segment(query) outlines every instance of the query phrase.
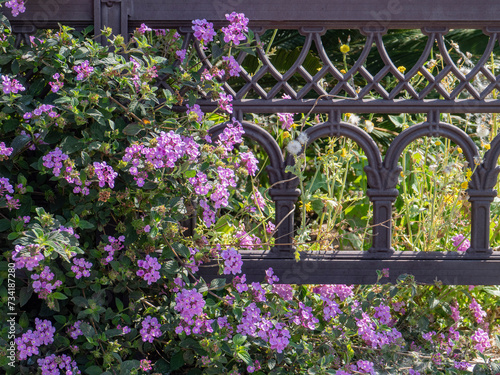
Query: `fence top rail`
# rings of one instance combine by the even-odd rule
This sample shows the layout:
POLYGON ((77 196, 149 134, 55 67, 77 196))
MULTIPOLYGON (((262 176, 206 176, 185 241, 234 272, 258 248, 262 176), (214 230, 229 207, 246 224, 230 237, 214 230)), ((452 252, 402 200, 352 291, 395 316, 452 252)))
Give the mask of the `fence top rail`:
POLYGON ((193 19, 206 19, 218 25, 225 23, 225 14, 233 11, 242 12, 249 18, 251 27, 261 26, 267 28, 296 28, 300 26, 320 26, 330 28, 359 28, 369 26, 375 26, 387 28, 421 28, 429 25, 453 28, 478 28, 496 26, 500 27, 500 2, 496 0, 477 0, 472 3, 467 0, 352 0, 348 1, 332 0, 255 0, 251 1, 237 0, 224 1, 216 0, 170 0, 166 1, 158 0, 30 0, 26 12, 13 19, 7 10, 2 11, 12 20, 14 25, 30 24, 40 28, 56 27, 58 22, 72 26, 92 25, 96 10, 102 7, 117 8, 126 13, 129 21, 129 26, 139 25, 143 22, 156 27, 176 27, 190 25, 193 19))

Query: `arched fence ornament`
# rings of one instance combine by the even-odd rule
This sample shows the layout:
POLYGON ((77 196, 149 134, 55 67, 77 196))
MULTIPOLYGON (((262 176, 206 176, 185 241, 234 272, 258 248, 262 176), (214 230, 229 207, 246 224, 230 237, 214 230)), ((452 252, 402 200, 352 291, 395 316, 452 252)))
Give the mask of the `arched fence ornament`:
MULTIPOLYGON (((268 251, 252 250, 241 251, 248 282, 261 281, 267 268, 272 267, 283 283, 345 283, 368 284, 376 281, 375 269, 389 268, 392 282, 401 274, 413 274, 418 282, 431 283, 438 280, 445 284, 500 284, 500 252, 492 250, 489 243, 490 207, 497 193, 494 189, 499 176, 500 135, 492 140, 490 149, 481 161, 476 146, 467 134, 456 127, 440 120, 440 113, 500 113, 500 100, 492 96, 493 90, 500 90, 500 76, 495 76, 487 66, 491 54, 500 41, 500 2, 496 0, 476 0, 473 4, 465 0, 353 0, 347 3, 336 0, 276 0, 232 1, 167 0, 30 0, 27 12, 10 21, 19 40, 25 39, 37 28, 57 28, 59 22, 80 29, 93 24, 96 31, 112 25, 114 32, 125 34, 145 23, 151 28, 176 28, 185 36, 184 47, 192 43, 201 59, 207 56, 192 37, 191 20, 205 18, 219 27, 226 24, 225 14, 234 11, 246 13, 257 40, 268 29, 282 28, 298 30, 304 37, 304 45, 296 60, 285 73, 278 72, 261 48, 256 52, 261 67, 252 75, 242 69, 243 86, 236 88, 226 81, 222 87, 234 97, 233 106, 237 119, 241 121, 247 137, 255 141, 271 159, 267 172, 273 187, 268 193, 276 205, 275 223, 279 223, 274 249, 268 251), (310 113, 328 113, 328 120, 305 130, 310 143, 322 137, 348 137, 363 149, 369 164, 364 168, 368 182, 367 194, 373 205, 373 242, 369 251, 305 251, 297 263, 293 257, 293 210, 300 193, 291 175, 284 172, 294 158, 285 155, 270 134, 253 124, 243 121, 244 113, 310 113), (468 191, 471 208, 471 248, 464 253, 395 251, 391 248, 393 203, 398 196, 397 185, 401 169, 398 160, 405 147, 422 137, 446 137, 461 147, 468 162, 474 169, 468 191), (370 135, 360 128, 341 121, 342 113, 422 113, 427 115, 427 121, 408 128, 395 138, 384 158, 370 135), (383 37, 389 29, 419 29, 428 39, 416 64, 404 73, 399 71, 386 50, 383 37), (336 68, 325 50, 323 39, 328 29, 358 29, 367 39, 358 59, 345 73, 336 68), (479 29, 489 38, 482 56, 469 71, 461 71, 448 52, 444 38, 450 29, 479 29), (443 56, 444 66, 436 76, 424 67, 434 47, 443 56), (314 47, 322 67, 311 75, 303 66, 307 54, 314 47), (384 65, 381 69, 373 74, 365 67, 369 54, 376 50, 384 65), (383 79, 391 74, 398 83, 391 89, 384 88, 383 79), (412 78, 421 75, 428 85, 421 89, 412 85, 412 78), (358 92, 351 82, 358 75, 367 82, 358 92), (266 76, 277 82, 267 90, 258 82, 266 76), (454 77, 458 83, 449 91, 442 82, 448 77, 454 77), (289 82, 293 76, 300 76, 305 83, 297 89, 289 82), (470 82, 480 75, 486 83, 482 88, 474 87, 470 82), (336 83, 327 89, 321 82, 331 76, 336 83), (282 99, 282 93, 289 95, 292 99, 282 99), (374 92, 379 98, 371 98, 374 92), (321 96, 317 100, 310 95, 321 96)), ((207 280, 218 277, 218 264, 210 264, 199 270, 207 280)), ((201 91, 198 103, 206 111, 214 110, 218 105, 201 91)), ((209 132, 214 138, 223 131, 224 125, 218 125, 209 132)), ((247 56, 244 51, 235 58, 241 64, 247 56)), ((160 80, 159 85, 169 90, 168 83, 160 80)), ((212 67, 205 58, 203 69, 212 67)))

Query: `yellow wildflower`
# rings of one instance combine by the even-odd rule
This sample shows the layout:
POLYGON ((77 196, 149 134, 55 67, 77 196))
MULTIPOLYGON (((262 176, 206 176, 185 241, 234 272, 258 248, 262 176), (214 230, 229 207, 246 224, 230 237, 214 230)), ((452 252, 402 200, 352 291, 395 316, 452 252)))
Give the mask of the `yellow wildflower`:
MULTIPOLYGON (((305 205, 305 208, 306 212, 311 212, 313 211, 312 204, 311 202, 307 202, 305 205)), ((301 208, 304 207, 303 202, 301 204, 301 208)))
POLYGON ((438 140, 435 142, 435 146, 439 146, 443 143, 442 142, 438 140))
POLYGON ((347 44, 343 44, 340 48, 340 50, 343 54, 347 54, 350 50, 350 48, 347 44))
POLYGON ((485 144, 483 145, 484 149, 489 150, 491 148, 490 144, 485 144))
POLYGON ((402 66, 399 66, 398 69, 401 73, 404 73, 406 71, 406 67, 402 66))
POLYGON ((468 188, 468 183, 469 182, 465 181, 461 183, 461 188, 465 190, 466 189, 468 188))
POLYGON ((288 131, 284 131, 283 134, 283 138, 287 138, 290 137, 290 133, 288 131))
POLYGON ((344 148, 342 148, 341 157, 345 158, 348 155, 346 149, 344 148))
POLYGON ((463 151, 461 148, 462 147, 457 147, 457 152, 461 154, 463 151))
POLYGON ((346 74, 346 70, 345 69, 341 69, 340 71, 342 74, 346 74))
POLYGON ((472 170, 469 168, 467 168, 466 173, 466 177, 467 181, 470 181, 471 179, 472 174, 472 170))

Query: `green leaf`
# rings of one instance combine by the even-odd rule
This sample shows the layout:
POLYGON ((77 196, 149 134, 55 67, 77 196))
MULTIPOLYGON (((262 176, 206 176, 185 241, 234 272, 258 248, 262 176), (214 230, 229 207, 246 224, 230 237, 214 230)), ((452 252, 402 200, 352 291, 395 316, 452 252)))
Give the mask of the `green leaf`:
POLYGON ((115 300, 115 303, 117 307, 119 312, 121 312, 124 308, 123 302, 118 298, 116 296, 115 300))
POLYGON ((57 322, 61 324, 65 324, 66 322, 66 317, 63 315, 55 315, 54 318, 57 322))
POLYGON ((93 224, 85 220, 80 220, 78 227, 82 229, 93 229, 96 227, 93 224))
POLYGON ((80 324, 80 329, 86 338, 91 338, 96 335, 95 334, 94 328, 92 326, 85 322, 84 322, 80 324))
POLYGON ((243 345, 243 344, 246 340, 246 336, 244 336, 240 334, 236 334, 233 338, 233 343, 239 346, 243 345))
POLYGON ((134 136, 138 134, 143 129, 140 125, 136 123, 132 123, 132 124, 127 125, 122 131, 125 135, 134 136))
POLYGON ((24 306, 29 300, 31 297, 33 292, 33 288, 31 287, 22 287, 20 290, 20 307, 24 306))
POLYGON ((72 136, 68 136, 61 142, 60 147, 62 151, 63 152, 67 154, 71 154, 71 153, 82 150, 85 146, 84 143, 80 140, 72 136))
POLYGON ((106 338, 109 338, 120 335, 124 332, 120 329, 119 329, 113 328, 115 329, 110 329, 105 331, 106 338))
POLYGON ((237 352, 238 357, 244 361, 247 365, 251 365, 252 363, 252 362, 251 358, 249 354, 246 350, 242 350, 237 352))
POLYGON ((85 298, 81 296, 77 296, 71 299, 72 303, 80 307, 88 307, 89 305, 88 300, 85 298))
POLYGON ((59 292, 54 292, 50 294, 56 299, 61 300, 65 300, 69 298, 64 294, 59 292))
POLYGON ((177 252, 177 254, 186 258, 189 258, 190 256, 190 252, 188 248, 184 245, 176 242, 177 243, 172 244, 172 248, 177 252))
POLYGON ((19 74, 20 68, 20 66, 18 61, 17 59, 13 61, 12 60, 11 69, 12 73, 15 75, 19 74))
POLYGON ((219 290, 225 287, 226 283, 226 279, 224 278, 220 278, 216 279, 213 279, 210 284, 210 289, 213 290, 219 290))
POLYGON ((120 374, 123 375, 130 375, 132 372, 132 370, 139 368, 140 362, 137 360, 128 360, 123 362, 122 362, 120 366, 120 374))
POLYGON ((13 139, 11 146, 13 149, 13 151, 11 155, 11 158, 21 152, 23 148, 25 148, 29 142, 30 142, 31 138, 29 135, 25 134, 23 135, 19 135, 13 139))
POLYGON ((390 120, 396 127, 401 128, 402 128, 404 123, 405 115, 393 116, 395 115, 390 115, 388 116, 390 120))
POLYGON ((102 369, 98 366, 91 366, 84 370, 87 375, 100 375, 103 373, 102 369))
POLYGON ((11 221, 7 219, 0 219, 0 232, 2 232, 7 230, 11 228, 11 221))
POLYGON ((180 369, 184 364, 183 352, 178 352, 173 356, 171 361, 170 364, 170 371, 174 371, 180 369))

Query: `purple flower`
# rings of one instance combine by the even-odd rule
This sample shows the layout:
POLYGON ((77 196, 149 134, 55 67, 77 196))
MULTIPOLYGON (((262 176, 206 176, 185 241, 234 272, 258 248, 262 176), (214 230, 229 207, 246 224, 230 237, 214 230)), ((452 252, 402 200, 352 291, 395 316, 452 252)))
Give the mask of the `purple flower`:
POLYGON ((10 0, 5 3, 6 7, 11 9, 11 14, 12 12, 13 17, 17 17, 20 13, 24 13, 26 9, 25 7, 24 0, 10 0))
POLYGON ((468 239, 464 239, 466 238, 461 234, 459 234, 451 238, 453 241, 453 246, 457 247, 456 251, 465 251, 470 247, 470 243, 468 239))
POLYGON ((274 284, 272 289, 273 293, 277 294, 278 296, 284 300, 289 301, 293 300, 293 287, 289 284, 274 284))
POLYGON ((384 324, 386 325, 390 323, 392 318, 389 306, 383 305, 385 304, 379 304, 381 305, 375 307, 375 312, 374 317, 378 319, 379 319, 380 324, 384 324))
POLYGON ((207 200, 200 200, 200 206, 203 210, 203 220, 208 229, 210 226, 216 222, 215 213, 211 208, 206 201, 207 200))
POLYGON ((294 324, 302 326, 310 330, 314 330, 316 328, 316 324, 319 323, 319 319, 313 316, 312 308, 303 304, 302 302, 299 302, 299 309, 293 309, 288 313, 286 315, 294 324))
POLYGON ((224 130, 219 136, 219 138, 216 143, 224 149, 226 153, 231 152, 234 148, 235 145, 243 142, 243 138, 244 130, 241 124, 233 117, 232 123, 228 123, 224 129, 224 130))
POLYGON ((224 261, 224 267, 223 274, 231 274, 235 275, 241 272, 241 267, 243 264, 241 256, 234 248, 230 248, 221 252, 221 256, 224 261))
POLYGON ((175 305, 174 309, 179 312, 181 321, 179 325, 175 329, 175 331, 178 335, 184 331, 188 335, 192 333, 197 334, 214 332, 211 326, 213 320, 206 319, 206 314, 203 313, 203 309, 205 304, 202 294, 195 289, 182 289, 182 291, 175 296, 175 305))
POLYGON ((3 75, 1 76, 3 83, 2 81, 3 90, 4 94, 8 94, 11 93, 16 94, 20 91, 25 91, 25 88, 20 84, 18 80, 14 79, 11 79, 7 76, 3 75))
POLYGON ((202 20, 197 19, 192 21, 193 25, 192 28, 194 32, 194 37, 198 39, 202 43, 213 41, 213 38, 216 34, 213 27, 213 23, 207 22, 206 18, 202 20))
POLYGON ((75 340, 80 336, 84 334, 80 328, 80 326, 82 322, 81 320, 77 320, 73 325, 68 328, 67 332, 70 337, 75 340))
POLYGON ((487 332, 480 328, 478 328, 476 332, 471 336, 472 340, 476 342, 475 349, 482 353, 488 348, 492 346, 491 345, 487 332))
POLYGON ((118 173, 114 171, 112 167, 105 162, 94 162, 93 164, 95 173, 99 181, 99 187, 105 187, 106 182, 110 188, 114 188, 114 181, 118 174, 118 173))
POLYGON ((158 271, 162 268, 157 258, 147 255, 145 260, 138 260, 138 266, 143 270, 138 270, 136 274, 144 279, 150 285, 160 279, 160 274, 158 271))
POLYGON ((241 72, 241 67, 239 63, 237 62, 233 56, 223 56, 223 58, 222 58, 229 70, 229 75, 233 77, 237 77, 239 76, 239 72, 241 72))
POLYGON ((374 368, 374 364, 372 363, 373 362, 360 360, 356 363, 357 371, 364 374, 375 374, 374 368))
POLYGON ((207 195, 210 190, 211 186, 208 184, 208 180, 206 174, 200 171, 198 171, 196 177, 189 178, 188 181, 192 184, 195 189, 195 193, 199 195, 207 195))
POLYGON ((94 265, 90 262, 85 261, 85 259, 81 258, 78 259, 76 258, 73 259, 73 264, 74 264, 71 268, 71 270, 75 273, 75 277, 76 279, 80 279, 82 277, 89 277, 90 275, 90 268, 94 265))
POLYGON ((6 147, 5 143, 4 142, 0 142, 0 161, 7 160, 10 155, 12 154, 13 150, 14 149, 10 147, 6 147))
POLYGON ((37 360, 39 367, 42 371, 42 375, 71 374, 81 374, 81 372, 78 368, 77 363, 65 354, 58 356, 54 354, 37 360))
POLYGON ((148 32, 153 30, 145 24, 143 22, 140 27, 136 30, 141 34, 146 34, 144 33, 148 32))
POLYGON ((108 240, 109 244, 104 246, 104 250, 108 253, 108 255, 105 259, 101 259, 101 264, 106 265, 113 261, 114 255, 115 252, 120 250, 123 249, 123 242, 125 241, 125 237, 121 235, 118 239, 112 236, 108 236, 108 240))
POLYGON ((32 285, 35 293, 38 293, 38 297, 42 299, 46 299, 49 294, 56 290, 56 288, 62 285, 62 281, 58 280, 53 283, 51 282, 54 278, 55 275, 53 274, 48 266, 46 266, 40 274, 32 274, 31 278, 33 281, 32 285))
POLYGON ((204 114, 201 110, 200 106, 198 104, 194 104, 191 108, 188 103, 187 107, 188 109, 187 114, 188 112, 188 117, 190 121, 194 121, 201 122, 203 119, 204 114))
POLYGON ((270 267, 265 271, 266 275, 265 279, 269 285, 272 285, 278 282, 279 280, 279 279, 274 273, 273 269, 270 267))
POLYGON ((55 93, 56 93, 63 87, 64 83, 59 81, 60 75, 59 73, 55 73, 53 76, 53 79, 57 80, 54 82, 49 82, 49 84, 51 87, 51 91, 55 93))
POLYGON ((472 311, 476 320, 479 324, 483 323, 484 319, 483 318, 487 316, 486 312, 485 312, 475 299, 476 298, 472 298, 472 302, 469 305, 470 310, 472 311))
POLYGON ((184 61, 186 57, 186 51, 187 53, 186 49, 181 49, 177 51, 176 50, 176 55, 179 59, 182 62, 180 63, 184 63, 184 61))
POLYGON ((140 362, 140 369, 144 371, 148 371, 152 369, 151 362, 151 361, 146 359, 142 359, 140 362))
POLYGON ((240 41, 244 41, 246 39, 245 32, 248 32, 248 26, 249 19, 245 17, 243 13, 232 12, 231 14, 226 14, 226 19, 230 22, 230 26, 221 28, 221 30, 224 34, 224 40, 226 43, 233 42, 235 45, 239 45, 240 41))
POLYGON ((44 255, 40 251, 40 246, 36 244, 25 245, 27 246, 16 245, 15 249, 12 254, 12 259, 15 263, 16 269, 21 269, 25 267, 30 271, 31 271, 38 266, 40 262, 44 259, 44 255))
POLYGON ((35 323, 36 327, 35 331, 29 330, 25 332, 22 336, 15 339, 17 350, 17 356, 19 360, 24 360, 33 355, 38 355, 39 353, 38 347, 42 345, 49 345, 53 343, 54 339, 55 327, 53 327, 51 322, 47 320, 41 320, 35 317, 35 323))
POLYGON ((74 66, 73 69, 77 74, 76 80, 82 80, 90 76, 90 75, 94 70, 94 69, 90 64, 88 60, 85 60, 82 64, 78 66, 74 66))
POLYGON ((231 103, 233 99, 232 95, 221 92, 217 101, 219 106, 222 110, 227 112, 231 114, 232 113, 233 113, 232 103, 231 103))
POLYGON ((243 165, 246 169, 249 175, 254 176, 258 170, 258 166, 256 165, 260 162, 255 158, 254 153, 250 151, 248 152, 244 152, 239 154, 240 157, 243 165))
POLYGON ((142 323, 142 328, 140 332, 142 339, 143 342, 148 342, 152 343, 156 337, 160 337, 162 334, 157 318, 149 316, 146 316, 146 317, 142 323))

